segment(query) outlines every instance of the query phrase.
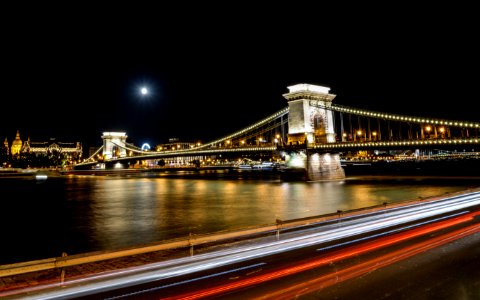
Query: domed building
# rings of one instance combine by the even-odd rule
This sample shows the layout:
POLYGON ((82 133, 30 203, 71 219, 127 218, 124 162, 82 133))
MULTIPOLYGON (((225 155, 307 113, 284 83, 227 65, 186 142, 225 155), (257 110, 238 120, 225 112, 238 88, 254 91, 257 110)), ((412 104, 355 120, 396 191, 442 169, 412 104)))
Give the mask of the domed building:
POLYGON ((18 130, 17 131, 16 136, 12 143, 12 145, 10 151, 12 156, 19 154, 21 153, 23 143, 21 139, 20 138, 20 134, 18 130))
POLYGON ((83 150, 81 142, 60 142, 53 138, 48 141, 40 142, 34 142, 30 141, 30 137, 24 142, 21 140, 19 131, 17 130, 16 136, 9 148, 9 146, 7 138, 5 138, 3 149, 2 156, 0 163, 16 160, 16 156, 18 156, 19 161, 24 160, 29 160, 28 166, 32 161, 35 161, 37 166, 46 166, 40 164, 45 164, 46 162, 51 163, 51 160, 55 158, 60 161, 55 162, 56 164, 61 163, 71 164, 81 159, 83 150), (49 159, 42 161, 42 157, 49 159))

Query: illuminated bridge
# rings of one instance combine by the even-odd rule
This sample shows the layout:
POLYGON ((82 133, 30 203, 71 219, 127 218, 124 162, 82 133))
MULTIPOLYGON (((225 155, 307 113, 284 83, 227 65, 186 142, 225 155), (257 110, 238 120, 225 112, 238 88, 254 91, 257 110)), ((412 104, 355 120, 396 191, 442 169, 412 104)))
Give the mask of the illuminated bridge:
POLYGON ((111 166, 133 161, 190 158, 190 159, 227 157, 237 159, 254 155, 281 158, 290 168, 302 168, 308 171, 308 178, 312 180, 341 178, 345 176, 340 163, 340 157, 377 157, 394 153, 406 159, 422 159, 434 157, 446 157, 461 153, 479 158, 480 154, 479 123, 470 121, 440 119, 418 116, 409 116, 336 105, 332 103, 336 95, 329 93, 330 88, 309 84, 299 84, 288 87, 289 92, 283 95, 289 106, 243 129, 213 141, 186 149, 170 149, 158 151, 146 151, 126 142, 126 133, 105 132, 102 136, 104 143, 93 155, 84 162, 76 165, 76 169, 89 168, 101 162, 111 166))

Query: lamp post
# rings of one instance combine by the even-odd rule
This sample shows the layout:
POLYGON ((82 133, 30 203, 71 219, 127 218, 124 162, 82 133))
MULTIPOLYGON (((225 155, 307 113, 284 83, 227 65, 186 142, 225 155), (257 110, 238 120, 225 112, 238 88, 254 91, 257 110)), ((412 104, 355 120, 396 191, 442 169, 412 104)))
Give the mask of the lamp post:
POLYGON ((445 128, 444 127, 440 127, 439 129, 441 137, 442 138, 446 137, 445 136, 445 128))
POLYGON ((358 136, 360 140, 361 143, 362 139, 362 130, 358 130, 357 133, 358 136))
POLYGON ((430 125, 427 125, 425 128, 425 129, 427 133, 427 138, 430 138, 430 133, 431 129, 432 129, 430 125))

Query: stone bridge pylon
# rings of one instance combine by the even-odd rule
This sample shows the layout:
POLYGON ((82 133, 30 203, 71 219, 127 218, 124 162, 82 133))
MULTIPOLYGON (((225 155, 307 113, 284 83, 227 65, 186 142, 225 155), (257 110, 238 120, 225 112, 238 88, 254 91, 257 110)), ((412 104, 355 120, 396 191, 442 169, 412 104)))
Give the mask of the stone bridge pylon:
POLYGON ((322 143, 332 143, 336 142, 335 130, 334 126, 332 110, 327 109, 332 106, 332 101, 336 95, 329 93, 330 88, 316 85, 306 84, 298 84, 288 87, 289 93, 283 95, 288 102, 289 107, 288 128, 288 146, 294 146, 287 156, 287 165, 294 168, 302 168, 306 170, 306 180, 319 180, 340 179, 345 177, 344 169, 341 166, 339 154, 321 153, 310 152, 307 144, 322 143), (296 145, 302 145, 306 146, 301 150, 294 149, 296 145))
POLYGON ((125 132, 103 132, 102 138, 103 140, 103 158, 107 160, 114 158, 125 157, 127 156, 126 147, 126 142, 127 136, 125 132))
POLYGON ((329 93, 330 88, 316 85, 306 84, 298 84, 288 87, 289 93, 283 95, 288 102, 289 108, 289 118, 288 143, 294 144, 307 142, 310 143, 335 143, 335 134, 333 120, 333 112, 321 107, 331 107, 332 100, 337 96, 329 93))

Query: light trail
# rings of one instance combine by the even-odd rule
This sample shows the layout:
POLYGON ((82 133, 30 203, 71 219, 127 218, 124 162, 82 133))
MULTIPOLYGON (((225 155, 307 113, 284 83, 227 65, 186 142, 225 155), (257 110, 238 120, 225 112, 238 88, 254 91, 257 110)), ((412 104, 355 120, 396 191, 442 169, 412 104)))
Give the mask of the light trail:
MULTIPOLYGON (((179 296, 163 298, 160 299, 177 299, 188 300, 199 299, 243 288, 288 276, 315 268, 362 254, 388 246, 442 229, 461 223, 469 221, 480 212, 475 212, 448 220, 442 221, 438 223, 426 225, 420 228, 391 236, 382 238, 378 240, 338 250, 330 254, 322 256, 318 259, 299 264, 295 266, 261 275, 255 277, 216 287, 202 291, 198 291, 179 296)), ((480 227, 479 223, 468 228, 474 228, 478 231, 480 227)), ((439 245, 429 241, 428 245, 435 247, 439 245)), ((403 249, 392 253, 395 254, 402 253, 403 249)), ((425 243, 421 243, 421 249, 425 248, 425 243)), ((389 260, 391 264, 395 261, 389 260)))
POLYGON ((480 225, 476 224, 465 228, 446 234, 434 238, 381 256, 357 265, 332 273, 323 276, 300 284, 294 285, 254 299, 273 299, 277 300, 286 299, 293 299, 304 294, 311 293, 327 287, 365 274, 407 258, 445 244, 475 233, 480 232, 480 225))
POLYGON ((195 278, 181 281, 165 285, 138 291, 113 297, 105 298, 105 300, 118 299, 126 297, 136 296, 142 294, 150 292, 156 291, 167 288, 184 284, 190 283, 201 280, 221 276, 227 274, 245 270, 254 268, 265 265, 267 263, 257 263, 257 264, 229 270, 222 272, 195 278))
POLYGON ((456 214, 446 216, 415 224, 408 226, 403 227, 396 229, 387 231, 377 234, 370 235, 366 237, 351 240, 347 242, 339 243, 329 246, 318 249, 316 250, 319 251, 323 251, 335 248, 341 247, 359 242, 361 241, 370 240, 374 238, 388 235, 394 233, 398 233, 404 231, 408 229, 413 229, 420 226, 432 223, 450 218, 468 213, 468 211, 464 211, 456 214))
POLYGON ((438 215, 460 210, 480 204, 480 192, 474 192, 441 200, 433 201, 420 205, 383 211, 363 217, 337 219, 338 223, 330 224, 326 226, 318 225, 318 232, 313 233, 309 230, 296 231, 303 235, 283 239, 272 242, 265 242, 260 244, 216 251, 200 255, 167 261, 124 270, 120 272, 111 272, 67 282, 62 285, 49 286, 37 292, 33 292, 29 295, 24 295, 23 299, 46 299, 71 298, 93 294, 131 286, 193 273, 259 258, 336 240, 366 233, 432 217, 438 215))

